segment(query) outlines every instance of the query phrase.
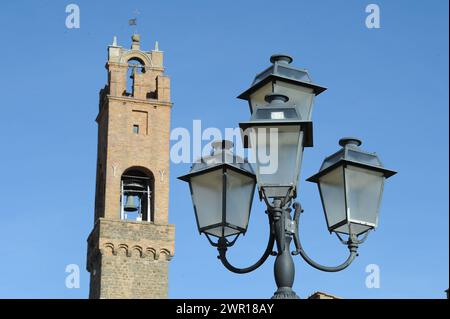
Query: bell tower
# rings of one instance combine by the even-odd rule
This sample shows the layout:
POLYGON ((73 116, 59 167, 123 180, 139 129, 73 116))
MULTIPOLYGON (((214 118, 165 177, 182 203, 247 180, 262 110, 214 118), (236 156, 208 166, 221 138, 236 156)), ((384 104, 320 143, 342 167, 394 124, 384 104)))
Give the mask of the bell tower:
POLYGON ((164 74, 163 55, 156 42, 154 50, 148 52, 141 49, 140 36, 133 34, 131 49, 126 49, 118 45, 116 37, 108 48, 108 60, 106 64, 108 75, 107 85, 99 92, 99 111, 96 121, 98 125, 98 146, 94 222, 94 227, 88 238, 87 269, 90 273, 90 298, 167 298, 168 288, 168 264, 174 253, 174 225, 168 225, 169 162, 170 115, 172 104, 170 98, 170 79, 164 74))

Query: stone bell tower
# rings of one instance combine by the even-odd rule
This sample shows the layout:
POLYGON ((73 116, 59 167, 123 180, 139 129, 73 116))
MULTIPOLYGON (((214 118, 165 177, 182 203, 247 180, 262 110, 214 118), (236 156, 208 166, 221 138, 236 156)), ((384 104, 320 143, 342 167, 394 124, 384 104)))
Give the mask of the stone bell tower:
POLYGON ((94 227, 88 238, 87 269, 90 273, 90 298, 167 298, 168 288, 168 264, 174 253, 174 225, 168 225, 170 116, 172 104, 170 98, 170 79, 164 75, 163 54, 159 49, 157 42, 153 51, 143 51, 140 46, 140 36, 136 34, 132 36, 131 50, 118 46, 116 36, 108 49, 108 59, 106 66, 108 73, 108 83, 99 93, 99 112, 96 120, 98 124, 98 147, 94 227))

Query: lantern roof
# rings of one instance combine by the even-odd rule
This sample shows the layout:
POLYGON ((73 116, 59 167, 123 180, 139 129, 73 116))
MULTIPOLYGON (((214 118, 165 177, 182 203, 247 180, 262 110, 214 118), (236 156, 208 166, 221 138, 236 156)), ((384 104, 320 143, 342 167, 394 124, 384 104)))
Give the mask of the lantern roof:
POLYGON ((314 84, 307 70, 294 67, 289 64, 294 60, 291 56, 283 54, 275 54, 271 56, 270 61, 272 65, 257 75, 256 76, 250 88, 245 91, 238 96, 239 99, 249 100, 250 95, 266 84, 272 81, 281 80, 297 85, 312 88, 315 95, 318 95, 327 89, 326 88, 316 84, 314 84))
POLYGON ((319 178, 339 166, 349 164, 360 167, 383 173, 386 179, 396 174, 397 172, 384 168, 377 154, 364 151, 359 147, 362 143, 362 141, 353 137, 346 137, 339 140, 339 144, 343 147, 338 151, 325 159, 320 168, 319 172, 306 180, 308 181, 317 183, 319 178))
MULTIPOLYGON (((303 121, 298 114, 296 107, 288 102, 290 98, 281 94, 273 93, 268 95, 264 98, 268 104, 264 106, 257 106, 252 114, 251 119, 246 122, 241 122, 239 125, 244 132, 248 127, 261 126, 269 126, 296 125, 300 125, 301 129, 305 134, 303 145, 309 147, 313 146, 313 138, 312 121, 303 121)), ((244 147, 249 148, 249 142, 248 135, 244 133, 243 137, 244 147)))
POLYGON ((233 145, 232 141, 222 140, 212 142, 211 144, 213 148, 210 155, 202 157, 192 164, 190 172, 183 176, 178 177, 178 179, 188 182, 194 176, 221 168, 226 167, 252 177, 255 177, 253 169, 250 163, 245 159, 236 155, 232 152, 233 145))

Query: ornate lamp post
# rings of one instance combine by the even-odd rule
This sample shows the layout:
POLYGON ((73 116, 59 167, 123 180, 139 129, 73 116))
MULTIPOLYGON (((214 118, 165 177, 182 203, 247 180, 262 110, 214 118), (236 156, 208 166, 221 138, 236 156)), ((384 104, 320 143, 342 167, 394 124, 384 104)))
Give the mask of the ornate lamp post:
POLYGON ((325 159, 318 173, 307 180, 318 185, 329 232, 333 232, 349 250, 349 256, 341 265, 333 267, 320 265, 306 254, 299 239, 299 218, 303 211, 299 203, 293 203, 298 191, 297 187, 304 147, 313 146, 311 114, 313 97, 326 89, 313 83, 307 71, 291 67, 292 58, 285 55, 275 55, 270 58, 273 65, 255 77, 251 88, 238 97, 248 100, 252 116, 249 121, 240 123, 243 134, 244 146, 253 149, 256 175, 249 163, 231 152, 232 144, 226 140, 213 143, 212 155, 203 158, 192 166, 190 173, 178 178, 189 183, 199 232, 205 234, 211 244, 218 249, 220 260, 228 270, 241 274, 251 272, 263 264, 271 254, 276 256, 274 268, 275 280, 278 288, 273 297, 277 299, 287 298, 294 299, 298 297, 292 289, 295 273, 295 268, 292 256, 300 255, 308 264, 322 271, 335 272, 347 268, 357 255, 358 246, 366 239, 369 231, 377 226, 384 180, 397 173, 383 167, 377 155, 360 150, 361 141, 355 138, 344 138, 339 141, 342 149, 325 159), (226 252, 247 229, 256 183, 258 187, 260 198, 266 203, 269 226, 269 238, 265 252, 257 262, 246 268, 235 268, 227 259, 226 252), (261 160, 270 149, 270 162, 261 160), (293 239, 295 250, 289 250, 293 239), (272 251, 276 243, 276 252, 272 251))

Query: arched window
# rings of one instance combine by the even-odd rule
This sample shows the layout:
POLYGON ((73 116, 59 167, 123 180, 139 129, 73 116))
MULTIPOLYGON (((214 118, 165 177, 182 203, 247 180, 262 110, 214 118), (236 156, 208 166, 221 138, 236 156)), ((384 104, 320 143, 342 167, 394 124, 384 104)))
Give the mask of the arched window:
POLYGON ((128 59, 128 66, 126 78, 126 90, 125 95, 128 96, 134 96, 134 86, 135 74, 138 73, 145 73, 145 63, 140 59, 136 57, 135 57, 128 59))
POLYGON ((150 171, 142 168, 128 168, 123 174, 121 178, 121 197, 120 195, 121 208, 120 212, 122 220, 145 221, 150 222, 154 221, 154 198, 153 194, 154 186, 154 176, 150 171))

